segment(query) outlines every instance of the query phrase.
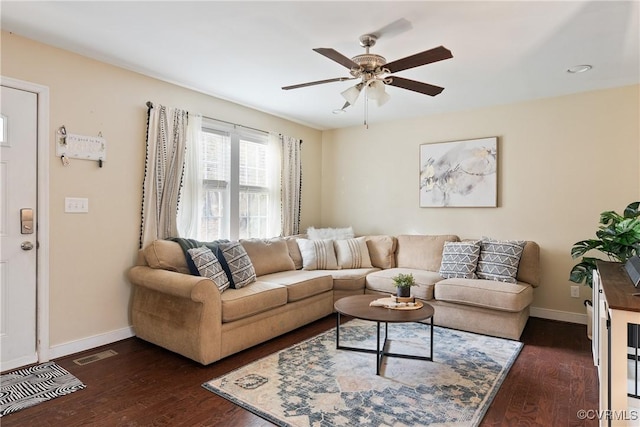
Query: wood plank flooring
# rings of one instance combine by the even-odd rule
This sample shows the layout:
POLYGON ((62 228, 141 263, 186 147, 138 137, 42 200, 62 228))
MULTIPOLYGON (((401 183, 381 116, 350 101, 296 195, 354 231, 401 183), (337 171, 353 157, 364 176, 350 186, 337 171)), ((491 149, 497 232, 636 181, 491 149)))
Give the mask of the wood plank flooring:
MULTIPOLYGON (((262 357, 320 333, 335 326, 335 316, 331 315, 309 325, 206 367, 136 338, 132 338, 78 354, 58 359, 57 363, 79 378, 87 385, 85 389, 0 418, 1 427, 22 426, 228 426, 248 427, 268 426, 272 424, 202 388, 202 383, 262 357), (72 360, 107 349, 115 350, 118 355, 83 366, 76 365, 72 360)), ((597 420, 579 420, 576 415, 578 410, 598 409, 598 383, 596 370, 592 363, 589 340, 586 336, 586 326, 552 321, 535 318, 530 318, 521 339, 525 345, 482 421, 481 427, 498 426, 597 426, 597 420)))

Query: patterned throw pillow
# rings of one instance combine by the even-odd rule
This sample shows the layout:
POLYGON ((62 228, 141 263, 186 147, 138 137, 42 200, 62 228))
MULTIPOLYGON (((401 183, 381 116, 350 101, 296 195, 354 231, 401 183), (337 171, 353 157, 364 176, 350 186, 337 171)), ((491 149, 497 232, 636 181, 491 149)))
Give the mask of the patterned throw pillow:
POLYGON ((216 285, 220 292, 222 292, 230 286, 229 280, 219 261, 212 251, 204 245, 203 247, 187 250, 196 267, 201 277, 202 276, 211 279, 216 285))
POLYGON ((241 243, 236 241, 237 242, 223 243, 219 245, 219 249, 228 266, 229 272, 231 275, 231 287, 238 289, 243 287, 255 281, 256 279, 256 273, 249 257, 241 243))
POLYGON ((481 241, 481 250, 476 273, 479 278, 504 282, 513 283, 517 282, 516 277, 520 260, 526 241, 499 241, 486 238, 481 241))
POLYGON ((334 270, 339 269, 334 249, 333 241, 329 239, 321 240, 297 239, 296 241, 300 249, 303 260, 303 270, 334 270))
POLYGON ((445 278, 459 278, 476 279, 476 269, 481 250, 480 241, 470 241, 468 242, 445 242, 443 252, 441 266, 438 274, 445 278))
POLYGON ((336 240, 334 242, 334 247, 336 252, 337 262, 340 268, 350 269, 363 268, 371 268, 372 266, 365 237, 361 237, 352 239, 336 240))

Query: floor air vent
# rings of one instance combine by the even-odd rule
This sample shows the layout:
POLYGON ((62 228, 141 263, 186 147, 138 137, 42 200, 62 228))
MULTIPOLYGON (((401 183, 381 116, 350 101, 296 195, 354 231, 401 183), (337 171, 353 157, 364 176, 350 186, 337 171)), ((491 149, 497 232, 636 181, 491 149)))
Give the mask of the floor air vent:
POLYGON ((98 353, 73 360, 77 365, 85 365, 119 354, 112 350, 106 350, 98 353))

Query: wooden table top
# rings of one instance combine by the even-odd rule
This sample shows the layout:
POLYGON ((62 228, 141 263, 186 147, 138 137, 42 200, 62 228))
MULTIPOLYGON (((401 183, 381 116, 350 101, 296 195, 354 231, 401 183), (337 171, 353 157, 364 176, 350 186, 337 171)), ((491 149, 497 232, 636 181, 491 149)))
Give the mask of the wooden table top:
POLYGON ((432 306, 424 302, 420 309, 408 310, 400 310, 392 309, 376 306, 373 307, 369 305, 372 301, 385 297, 382 295, 355 295, 342 298, 335 302, 334 307, 340 314, 346 315, 365 320, 394 323, 401 322, 414 322, 428 319, 433 316, 434 310, 432 306))
POLYGON ((597 261, 597 266, 601 276, 602 284, 602 288, 605 294, 608 306, 612 309, 628 311, 640 312, 640 296, 635 296, 636 293, 640 293, 640 287, 636 288, 633 284, 622 263, 609 262, 603 261, 597 261))

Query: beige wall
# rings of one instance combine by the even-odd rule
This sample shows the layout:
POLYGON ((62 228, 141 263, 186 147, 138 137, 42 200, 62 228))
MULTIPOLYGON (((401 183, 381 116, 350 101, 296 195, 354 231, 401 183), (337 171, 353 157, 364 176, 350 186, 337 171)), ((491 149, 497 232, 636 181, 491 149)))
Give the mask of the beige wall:
POLYGON ((275 131, 303 139, 304 182, 302 220, 302 227, 320 223, 320 165, 315 160, 321 157, 321 132, 269 115, 64 51, 2 31, 1 50, 1 75, 47 86, 50 90, 50 300, 50 345, 55 346, 129 327, 128 311, 130 287, 125 275, 136 256, 140 223, 141 188, 144 166, 147 101, 183 108, 208 116, 269 131, 275 131), (70 167, 64 167, 55 155, 55 129, 64 124, 69 133, 88 135, 102 134, 108 140, 107 161, 101 170, 94 161, 71 160, 70 167), (64 197, 88 197, 89 213, 85 215, 64 213, 64 197))
POLYGON ((55 346, 127 328, 130 287, 125 275, 137 252, 147 101, 180 107, 212 117, 303 138, 304 178, 302 228, 312 225, 353 225, 358 234, 385 233, 456 233, 464 237, 526 238, 538 241, 542 248, 543 282, 536 294, 535 306, 555 310, 582 312, 581 300, 569 299, 567 275, 573 262, 567 254, 572 243, 592 235, 602 209, 622 209, 627 202, 640 198, 640 138, 638 134, 638 86, 393 123, 321 132, 282 119, 16 36, 2 31, 0 74, 50 87, 50 345, 55 346), (421 143, 473 138, 497 135, 500 139, 499 209, 419 209, 418 204, 418 150, 421 143), (96 135, 101 132, 108 142, 108 160, 101 170, 94 161, 71 160, 71 166, 65 168, 55 156, 55 129, 64 124, 70 133, 96 135), (64 197, 88 197, 91 211, 85 215, 64 214, 64 197))
MULTIPOLYGON (((537 241, 541 247, 542 283, 535 293, 534 307, 569 312, 584 313, 582 302, 589 294, 590 288, 581 287, 582 298, 570 299, 568 275, 574 263, 569 254, 573 242, 595 236, 600 211, 609 210, 621 211, 629 202, 638 200, 640 192, 639 86, 633 86, 484 109, 373 125, 367 130, 362 126, 325 132, 323 136, 322 224, 329 226, 353 226, 357 234, 454 233, 466 239, 486 236, 508 239, 527 239, 537 241), (419 145, 427 143, 499 136, 499 208, 420 208, 418 197, 419 145)), ((425 102, 437 102, 437 98, 425 102)))

